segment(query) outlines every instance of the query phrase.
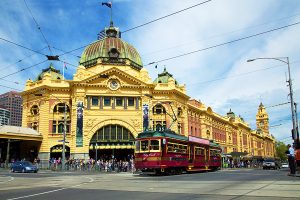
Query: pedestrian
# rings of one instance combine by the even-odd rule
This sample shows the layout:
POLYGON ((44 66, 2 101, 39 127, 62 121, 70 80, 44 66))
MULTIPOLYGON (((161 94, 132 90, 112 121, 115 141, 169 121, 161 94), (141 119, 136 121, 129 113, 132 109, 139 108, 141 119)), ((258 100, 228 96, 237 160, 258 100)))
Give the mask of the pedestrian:
POLYGON ((286 152, 288 157, 289 166, 290 170, 290 174, 289 175, 291 176, 295 176, 296 167, 295 166, 295 152, 293 146, 292 146, 289 144, 287 145, 288 149, 286 152))

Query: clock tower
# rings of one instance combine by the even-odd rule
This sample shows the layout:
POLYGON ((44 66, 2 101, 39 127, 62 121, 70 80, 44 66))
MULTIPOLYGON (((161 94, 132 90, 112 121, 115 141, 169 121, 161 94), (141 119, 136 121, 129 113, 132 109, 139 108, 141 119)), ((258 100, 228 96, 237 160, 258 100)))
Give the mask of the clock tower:
POLYGON ((264 106, 262 103, 260 103, 257 114, 256 115, 256 120, 257 130, 262 132, 262 134, 266 136, 267 135, 269 135, 269 120, 268 115, 264 106))

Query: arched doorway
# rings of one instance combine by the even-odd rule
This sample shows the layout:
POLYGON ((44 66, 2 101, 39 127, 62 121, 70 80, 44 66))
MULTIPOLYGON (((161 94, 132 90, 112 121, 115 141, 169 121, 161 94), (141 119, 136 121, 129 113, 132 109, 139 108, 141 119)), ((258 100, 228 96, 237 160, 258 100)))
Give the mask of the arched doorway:
POLYGON ((111 124, 103 127, 96 131, 92 138, 90 142, 90 149, 89 154, 91 158, 99 160, 104 160, 104 161, 112 159, 116 159, 117 161, 122 160, 129 160, 132 155, 133 157, 134 151, 134 138, 131 132, 126 128, 120 125, 116 124, 111 124))
MULTIPOLYGON (((51 160, 53 158, 57 159, 62 158, 63 145, 57 145, 52 147, 51 147, 50 152, 50 156, 51 160)), ((65 146, 65 155, 66 159, 69 159, 70 155, 70 148, 67 146, 65 146)))

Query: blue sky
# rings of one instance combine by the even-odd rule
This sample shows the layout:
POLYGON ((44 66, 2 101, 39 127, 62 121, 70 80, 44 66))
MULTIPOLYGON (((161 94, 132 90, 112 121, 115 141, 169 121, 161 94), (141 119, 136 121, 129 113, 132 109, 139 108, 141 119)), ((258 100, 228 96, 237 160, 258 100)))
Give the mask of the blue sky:
MULTIPOLYGON (((186 85, 188 95, 203 102, 206 106, 210 106, 216 112, 224 116, 230 109, 245 120, 255 129, 255 118, 258 106, 262 102, 267 108, 271 126, 281 124, 270 129, 271 133, 278 139, 290 143, 291 116, 290 105, 286 104, 281 106, 269 107, 289 101, 288 95, 289 91, 286 82, 287 64, 272 60, 258 60, 247 64, 248 59, 259 57, 290 57, 295 102, 299 102, 300 95, 300 39, 300 24, 265 34, 185 56, 158 63, 158 69, 149 63, 217 45, 294 23, 300 22, 300 5, 298 0, 213 0, 204 4, 123 34, 122 38, 135 47, 139 51, 146 69, 148 70, 153 80, 158 73, 162 71, 164 66, 172 73, 179 83, 186 85)), ((63 54, 59 49, 69 51, 86 45, 96 40, 98 34, 104 27, 109 25, 109 8, 100 5, 102 1, 90 0, 67 0, 63 1, 53 0, 26 0, 27 4, 40 27, 51 48, 54 55, 63 54)), ((1 0, 0 5, 0 37, 46 54, 50 54, 49 49, 30 14, 23 0, 1 0)), ((4 41, 0 39, 0 62, 1 76, 6 78, 0 80, 0 93, 8 92, 13 88, 22 91, 27 80, 36 78, 41 71, 49 65, 49 61, 20 72, 20 70, 45 60, 45 57, 4 41)), ((197 0, 113 0, 113 22, 123 31, 166 15, 202 2, 197 0)), ((76 66, 83 49, 79 49, 60 58, 76 66)), ((69 65, 65 75, 70 80, 76 71, 76 67, 69 65)), ((62 69, 62 63, 53 63, 57 69, 62 69)))

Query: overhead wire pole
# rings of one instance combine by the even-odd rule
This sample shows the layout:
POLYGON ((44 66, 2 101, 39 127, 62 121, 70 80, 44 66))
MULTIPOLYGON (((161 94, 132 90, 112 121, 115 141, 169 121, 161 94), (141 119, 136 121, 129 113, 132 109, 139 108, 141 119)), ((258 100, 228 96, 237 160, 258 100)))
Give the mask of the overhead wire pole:
MULTIPOLYGON (((51 94, 48 96, 52 96, 56 98, 59 102, 64 104, 64 127, 63 131, 62 148, 62 161, 61 159, 62 167, 63 172, 65 169, 66 159, 65 155, 66 143, 66 137, 67 121, 67 115, 66 117, 67 111, 67 104, 66 106, 67 102, 65 101, 64 103, 62 100, 55 96, 51 94)), ((33 94, 36 96, 43 96, 43 91, 42 89, 41 93, 33 94)))
POLYGON ((66 114, 67 110, 66 103, 64 103, 64 128, 63 135, 63 139, 62 143, 63 142, 62 157, 62 170, 65 170, 66 157, 65 156, 65 150, 66 146, 65 148, 66 138, 66 122, 67 124, 66 118, 66 114))
POLYGON ((251 59, 247 60, 247 62, 251 62, 257 60, 276 60, 284 63, 287 64, 288 68, 288 78, 287 82, 288 82, 289 89, 290 95, 289 93, 290 99, 291 110, 292 118, 292 127, 293 125, 292 132, 292 137, 294 141, 294 145, 296 149, 300 149, 299 138, 298 122, 296 120, 297 112, 295 108, 295 105, 293 96, 292 81, 291 77, 290 66, 289 57, 277 57, 273 58, 263 57, 258 57, 260 58, 251 59))

